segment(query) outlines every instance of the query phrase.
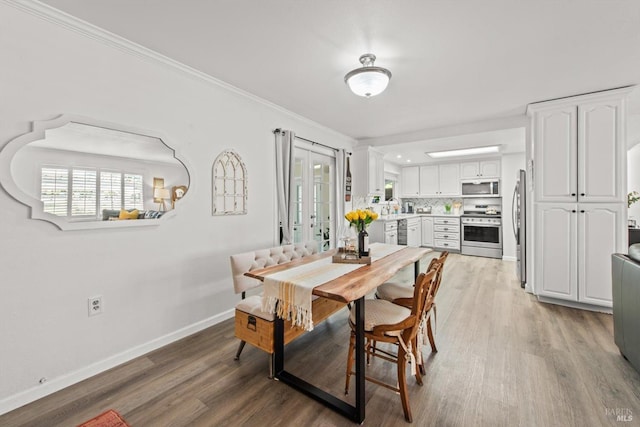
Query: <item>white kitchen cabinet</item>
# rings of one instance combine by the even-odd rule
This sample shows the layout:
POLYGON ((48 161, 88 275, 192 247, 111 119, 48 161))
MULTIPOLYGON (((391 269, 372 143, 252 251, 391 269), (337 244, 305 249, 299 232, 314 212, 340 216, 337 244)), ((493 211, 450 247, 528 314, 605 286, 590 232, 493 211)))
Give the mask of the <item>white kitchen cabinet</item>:
POLYGON ((537 294, 544 297, 573 301, 586 304, 608 307, 612 306, 610 259, 612 253, 625 251, 626 242, 623 215, 623 206, 618 204, 562 203, 545 203, 537 205, 535 212, 536 228, 536 241, 550 243, 545 245, 536 245, 535 258, 535 273, 537 294))
POLYGON ((419 191, 420 197, 432 197, 455 196, 460 195, 460 183, 459 164, 455 164, 433 165, 419 166, 419 191))
POLYGON ((421 230, 421 223, 420 218, 416 217, 407 219, 407 246, 414 247, 420 247, 422 235, 421 230))
POLYGON ((624 97, 629 89, 621 89, 559 100, 531 104, 528 109, 528 114, 532 117, 533 126, 535 197, 537 202, 625 202, 625 186, 626 175, 625 112, 624 97))
POLYGON ((459 164, 446 164, 444 165, 439 165, 438 170, 439 168, 440 191, 439 196, 458 196, 461 194, 460 181, 459 164))
POLYGON ((428 196, 438 196, 440 190, 439 167, 438 165, 430 165, 426 166, 419 166, 419 193, 421 197, 428 196))
POLYGON ((501 170, 501 164, 499 159, 489 160, 460 163, 460 179, 492 178, 500 178, 501 170))
POLYGON ((379 195, 384 197, 384 154, 370 147, 369 146, 356 148, 352 156, 352 161, 353 195, 357 197, 364 197, 368 195, 379 195))
POLYGON ((460 251, 460 217, 444 216, 442 217, 433 217, 434 225, 433 233, 434 237, 434 247, 440 250, 453 250, 460 251))
POLYGON ((370 243, 380 242, 381 243, 398 245, 398 224, 397 220, 384 220, 380 219, 372 222, 369 226, 367 231, 369 235, 370 243))
POLYGON ((412 167, 406 167, 402 168, 401 173, 401 192, 403 197, 418 197, 420 194, 420 181, 419 166, 414 166, 412 167))
POLYGON ((533 290, 540 298, 572 301, 580 305, 611 307, 610 257, 612 253, 626 251, 627 232, 626 215, 626 191, 625 98, 631 88, 624 88, 533 104, 528 107, 528 114, 531 120, 530 128, 531 160, 534 184, 533 195, 534 214, 532 224, 533 234, 533 290))
POLYGON ((536 240, 545 244, 536 244, 535 263, 536 293, 541 296, 572 301, 577 301, 577 277, 578 273, 577 264, 577 217, 575 204, 547 204, 538 206, 535 213, 536 231, 536 240))
POLYGON ((607 205, 603 204, 592 205, 578 204, 578 301, 585 303, 612 307, 611 262, 611 254, 616 253, 626 252, 627 246, 626 223, 623 206, 616 204, 607 205))
POLYGON ((434 247, 434 221, 432 217, 422 217, 422 246, 427 247, 434 247))

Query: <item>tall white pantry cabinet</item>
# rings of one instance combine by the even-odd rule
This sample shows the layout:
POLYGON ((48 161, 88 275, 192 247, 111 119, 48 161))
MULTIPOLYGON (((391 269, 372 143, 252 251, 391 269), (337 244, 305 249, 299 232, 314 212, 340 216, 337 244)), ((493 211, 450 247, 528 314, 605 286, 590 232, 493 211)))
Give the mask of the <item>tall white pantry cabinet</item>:
POLYGON ((625 99, 632 87, 612 90, 531 104, 527 108, 530 124, 529 134, 531 139, 530 161, 533 174, 533 290, 540 300, 576 306, 612 307, 611 254, 627 251, 626 158, 626 118, 625 99))

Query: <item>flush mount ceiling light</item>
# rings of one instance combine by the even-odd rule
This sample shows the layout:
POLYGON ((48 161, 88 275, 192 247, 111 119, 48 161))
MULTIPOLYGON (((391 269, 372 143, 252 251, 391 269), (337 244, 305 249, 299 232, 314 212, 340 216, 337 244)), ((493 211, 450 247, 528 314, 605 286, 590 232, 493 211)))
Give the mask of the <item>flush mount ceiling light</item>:
POLYGON ((376 60, 376 56, 372 54, 364 54, 359 59, 363 66, 353 70, 346 74, 344 80, 351 90, 357 95, 365 97, 369 97, 377 95, 383 92, 386 88, 391 77, 391 72, 385 68, 374 66, 374 61, 376 60))
POLYGON ((443 158, 448 157, 467 156, 484 154, 497 153, 499 152, 499 146, 488 146, 484 147, 477 147, 473 148, 456 150, 435 152, 430 152, 424 153, 433 158, 443 158))

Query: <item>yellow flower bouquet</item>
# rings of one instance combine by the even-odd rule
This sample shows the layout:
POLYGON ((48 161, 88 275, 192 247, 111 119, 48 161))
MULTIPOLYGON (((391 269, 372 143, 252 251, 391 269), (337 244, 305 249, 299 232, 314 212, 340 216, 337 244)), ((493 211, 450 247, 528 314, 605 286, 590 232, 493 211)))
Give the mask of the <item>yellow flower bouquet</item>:
POLYGON ((350 226, 354 226, 358 232, 364 230, 370 223, 378 218, 378 214, 377 213, 367 209, 365 210, 358 209, 350 212, 345 215, 345 219, 350 223, 350 226))

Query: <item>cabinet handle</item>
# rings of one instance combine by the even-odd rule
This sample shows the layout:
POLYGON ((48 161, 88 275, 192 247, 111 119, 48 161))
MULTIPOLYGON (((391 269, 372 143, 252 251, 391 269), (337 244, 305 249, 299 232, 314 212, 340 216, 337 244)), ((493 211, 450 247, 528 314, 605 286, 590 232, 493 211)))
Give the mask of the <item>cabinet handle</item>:
POLYGON ((448 235, 444 235, 445 240, 446 239, 450 237, 448 235))
POLYGON ((580 193, 580 196, 584 196, 587 194, 584 193, 580 193))
POLYGON ((576 210, 572 210, 572 213, 576 213, 577 211, 576 210))
POLYGON ((571 193, 571 196, 576 196, 576 193, 571 193))
POLYGON ((585 210, 582 210, 579 212, 584 213, 585 213, 585 210))

